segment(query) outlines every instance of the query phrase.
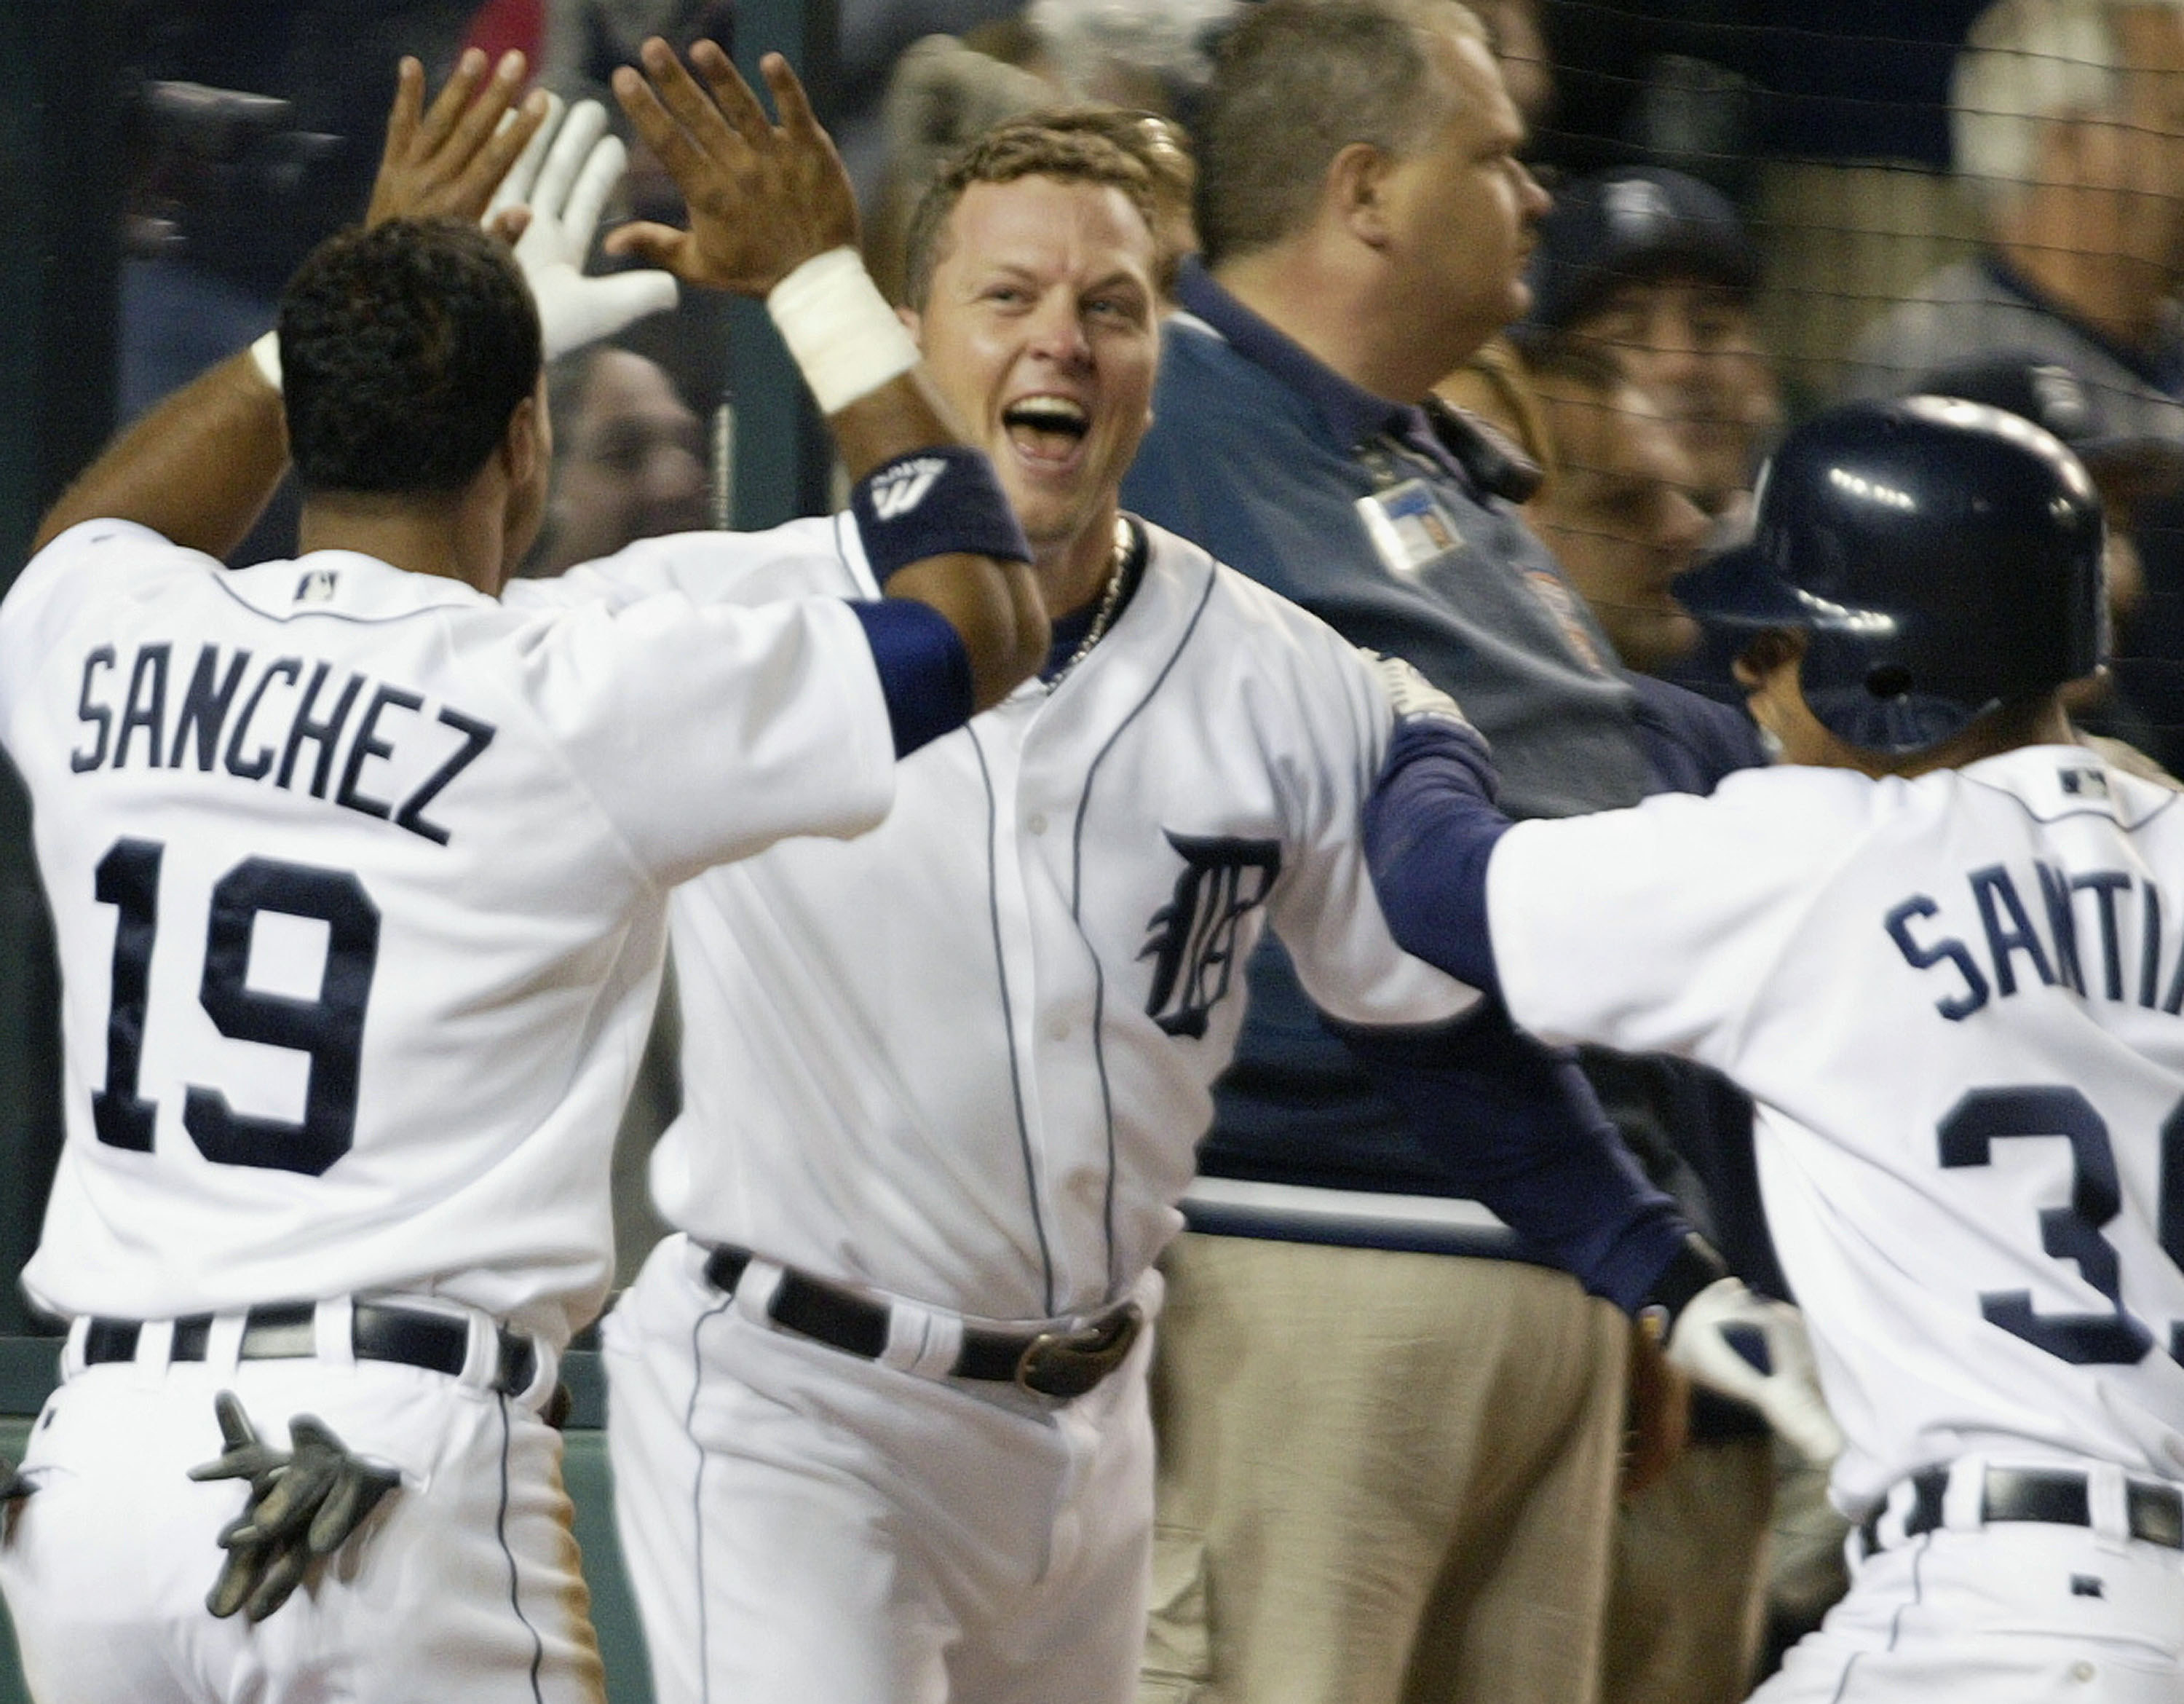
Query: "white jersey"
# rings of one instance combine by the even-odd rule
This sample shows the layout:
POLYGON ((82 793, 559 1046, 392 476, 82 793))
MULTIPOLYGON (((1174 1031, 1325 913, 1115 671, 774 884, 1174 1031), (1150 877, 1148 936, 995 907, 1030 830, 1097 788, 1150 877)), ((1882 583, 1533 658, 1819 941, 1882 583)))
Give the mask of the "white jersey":
POLYGON ((2017 1460, 2099 1460, 2174 1480, 2184 1471, 2184 808, 2177 794, 2109 769, 2080 747, 2038 747, 1904 782, 1829 769, 1789 768, 1732 776, 1710 801, 1671 796, 1594 818, 1519 824, 1496 846, 1486 881, 1493 950, 1513 1017, 1547 1039, 1688 1053, 1730 1075, 1756 1098, 1761 1181, 1770 1230, 1815 1339, 1826 1396, 1850 1441, 1834 1472, 1836 1500, 1860 1513, 1908 1471, 1972 1451, 2017 1460))
POLYGON ((858 833, 882 816, 893 794, 893 739, 872 653, 855 616, 837 599, 752 610, 699 609, 673 595, 620 609, 519 612, 465 585, 337 551, 233 573, 128 522, 101 521, 65 533, 27 567, 0 609, 0 740, 25 778, 63 969, 67 1140, 27 1290, 56 1312, 152 1319, 369 1290, 443 1293, 561 1339, 597 1310, 610 1266, 608 1155, 656 992, 670 885, 791 833, 858 833))
MULTIPOLYGON (((1150 528, 1147 567, 1112 630, 1051 690, 1036 681, 904 762, 897 806, 881 830, 847 846, 796 842, 694 881, 675 898, 674 940, 685 1030, 685 1110, 655 1152, 653 1192, 666 1218, 702 1240, 739 1244, 805 1271, 987 1320, 1046 1320, 1124 1295, 1181 1223, 1175 1210, 1243 1016, 1245 960, 1268 924, 1284 938, 1312 995, 1338 1018, 1362 1024, 1430 1025, 1467 1010, 1476 993, 1395 947, 1373 895, 1358 837, 1362 802, 1384 755, 1392 714, 1371 667, 1329 628, 1171 534, 1150 528)), ((538 595, 575 598, 677 585, 700 601, 812 591, 868 596, 872 587, 852 524, 842 518, 796 523, 759 540, 705 534, 644 542, 538 595)))

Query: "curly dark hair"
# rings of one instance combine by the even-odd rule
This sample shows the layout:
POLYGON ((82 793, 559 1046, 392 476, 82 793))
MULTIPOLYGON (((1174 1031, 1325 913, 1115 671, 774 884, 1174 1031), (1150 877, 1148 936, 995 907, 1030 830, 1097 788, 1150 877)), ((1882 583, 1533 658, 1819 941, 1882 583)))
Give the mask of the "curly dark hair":
POLYGON ((330 237, 307 258, 284 293, 279 314, 282 381, 290 448, 302 491, 447 494, 460 490, 476 475, 505 434, 513 410, 534 389, 541 367, 540 327, 532 296, 506 244, 471 225, 451 219, 393 220, 330 237))
MULTIPOLYGON (((1126 193, 1152 232, 1159 230, 1159 191, 1151 167, 1137 149, 1125 144, 1106 120, 1089 123, 1082 109, 1053 115, 1034 114, 1006 120, 966 145, 945 162, 917 204, 906 238, 905 298, 912 308, 922 310, 940 258, 946 221, 967 189, 974 182, 1006 183, 1034 176, 1114 187, 1126 193)), ((1161 269, 1165 271, 1173 258, 1163 256, 1161 269)))

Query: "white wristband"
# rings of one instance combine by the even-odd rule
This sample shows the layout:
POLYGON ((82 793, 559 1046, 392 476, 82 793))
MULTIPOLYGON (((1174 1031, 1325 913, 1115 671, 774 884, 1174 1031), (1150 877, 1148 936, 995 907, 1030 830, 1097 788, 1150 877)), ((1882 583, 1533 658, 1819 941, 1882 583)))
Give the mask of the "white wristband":
POLYGON ((266 332, 249 346, 249 353, 268 382, 276 392, 281 390, 281 373, 277 330, 266 332))
POLYGON ((769 312, 823 414, 833 415, 913 368, 921 358, 914 340, 873 283, 856 249, 844 245, 805 261, 775 287, 766 299, 769 312))

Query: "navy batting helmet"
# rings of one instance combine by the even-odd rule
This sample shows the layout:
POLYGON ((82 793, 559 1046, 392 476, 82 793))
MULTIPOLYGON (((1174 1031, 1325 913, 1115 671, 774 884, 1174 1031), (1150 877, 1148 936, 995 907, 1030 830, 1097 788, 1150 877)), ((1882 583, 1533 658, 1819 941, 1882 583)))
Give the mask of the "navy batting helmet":
POLYGON ((2102 661, 2105 636, 2103 516, 2091 481, 2080 461, 2051 433, 2011 413, 1963 399, 1919 396, 1838 406, 1790 433, 1761 477, 1753 540, 1701 564, 1675 582, 1675 595, 1701 618, 1750 629, 1800 629, 1808 635, 1800 674, 1804 696, 1822 724, 1843 740, 1870 751, 1901 755, 1943 740, 1995 706, 2043 694, 2093 671, 2102 661))

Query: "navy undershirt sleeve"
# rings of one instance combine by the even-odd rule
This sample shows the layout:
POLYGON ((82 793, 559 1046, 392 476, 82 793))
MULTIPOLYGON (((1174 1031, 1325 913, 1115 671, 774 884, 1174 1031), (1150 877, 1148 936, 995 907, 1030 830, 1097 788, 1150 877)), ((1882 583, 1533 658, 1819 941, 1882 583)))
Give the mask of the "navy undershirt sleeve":
POLYGON ((1588 1290, 1633 1313, 1646 1303, 1690 1238, 1691 1227, 1669 1197, 1650 1183, 1618 1134, 1571 1054, 1549 1048, 1513 1028, 1496 1000, 1453 1024, 1425 1029, 1373 1028, 1330 1023, 1462 1193, 1483 1202, 1514 1230, 1537 1256, 1574 1275, 1588 1290))
POLYGON ((963 724, 972 714, 975 704, 968 652, 952 623, 930 606, 909 598, 887 598, 851 603, 850 606, 862 623, 877 665, 899 759, 963 724))
POLYGON ((1406 950, 1477 988, 1497 995, 1500 988, 1487 914, 1486 876, 1494 846, 1512 824, 1493 804, 1495 779, 1485 743, 1476 734, 1441 718, 1414 718, 1398 723, 1379 778, 1364 810, 1364 839, 1373 880, 1394 937, 1406 950))

